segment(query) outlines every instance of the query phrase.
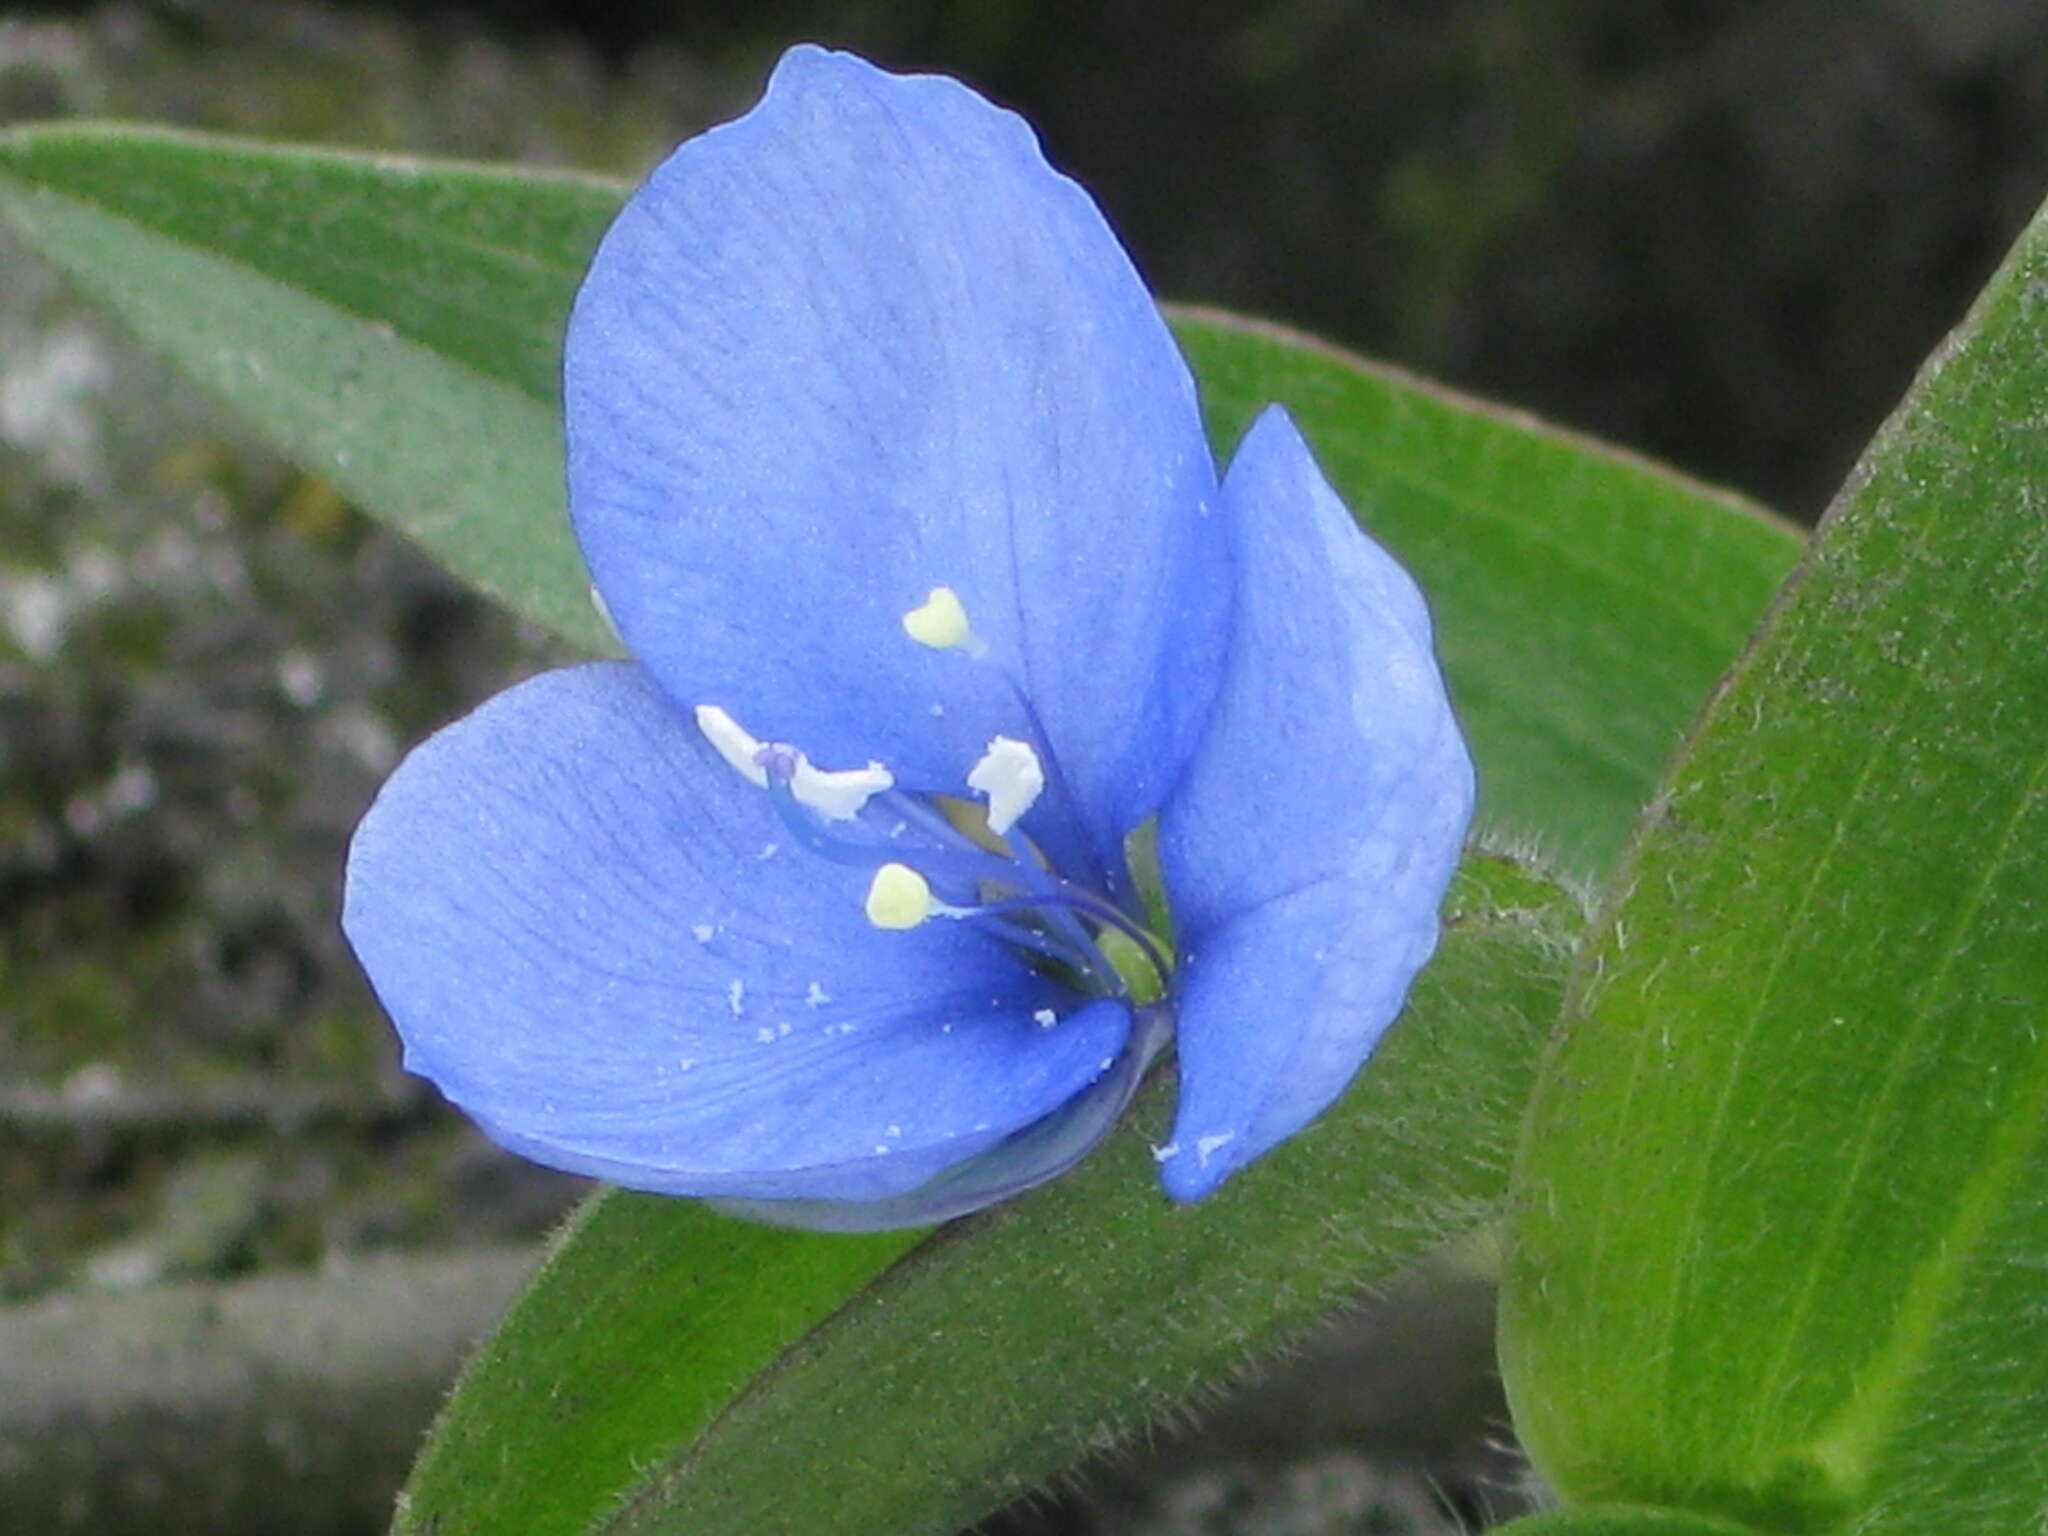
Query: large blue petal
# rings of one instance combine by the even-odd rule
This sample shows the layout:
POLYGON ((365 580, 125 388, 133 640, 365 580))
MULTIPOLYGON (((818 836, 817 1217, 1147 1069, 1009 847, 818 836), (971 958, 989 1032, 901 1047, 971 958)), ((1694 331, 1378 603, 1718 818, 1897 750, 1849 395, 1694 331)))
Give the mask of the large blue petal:
POLYGON ((1027 125, 946 78, 890 76, 850 57, 800 46, 785 57, 754 112, 683 145, 633 198, 603 242, 577 301, 566 344, 570 508, 597 584, 628 646, 681 704, 718 703, 758 737, 792 742, 825 768, 883 759, 907 786, 955 792, 992 735, 1035 736, 1021 693, 1035 708, 1098 856, 1156 805, 1187 756, 1214 691, 1229 583, 1212 466, 1186 367, 1131 265, 1086 194, 1046 165, 1027 125), (906 637, 899 620, 939 585, 959 593, 988 656, 929 651, 906 637))
POLYGON ((792 848, 765 796, 728 768, 639 666, 602 663, 543 675, 510 690, 416 748, 381 792, 351 846, 344 920, 349 937, 405 1042, 406 1060, 508 1147, 554 1165, 656 1192, 770 1198, 881 1199, 915 1187, 1083 1094, 1120 1056, 1130 1027, 1125 1008, 1089 1007, 970 925, 935 921, 907 933, 880 932, 863 917, 864 876, 792 848), (1048 1029, 1032 1016, 1048 1008, 1061 1017, 1048 1029))
POLYGON ((1437 937, 1437 912, 1472 812, 1473 773, 1432 653, 1428 613, 1407 574, 1355 526, 1283 410, 1270 408, 1247 433, 1223 485, 1239 577, 1234 632, 1219 706, 1185 779, 1161 813, 1160 861, 1182 936, 1179 1010, 1180 1106, 1163 1180, 1176 1197, 1199 1198, 1244 1163, 1303 1127, 1340 1092, 1397 1012, 1437 937))
MULTIPOLYGON (((936 1224, 1011 1198, 1058 1176, 1077 1164, 1115 1125, 1135 1094, 1147 1069, 1171 1036, 1171 1013, 1160 1007, 1142 1008, 1128 1044, 1114 1066, 1080 1094, 1043 1119, 943 1172, 926 1184, 895 1198, 865 1201, 775 1200, 716 1200, 712 1203, 731 1214, 776 1225, 845 1233, 875 1231, 936 1224)), ((1122 1003, 1097 999, 1085 1008, 1122 1008, 1122 1003)))

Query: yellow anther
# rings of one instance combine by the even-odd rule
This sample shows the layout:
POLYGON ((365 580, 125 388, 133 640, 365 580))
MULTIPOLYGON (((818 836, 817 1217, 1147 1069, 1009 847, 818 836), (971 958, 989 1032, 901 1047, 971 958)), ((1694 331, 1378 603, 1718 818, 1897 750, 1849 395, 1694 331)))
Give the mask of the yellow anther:
POLYGON ((940 586, 932 589, 924 603, 904 614, 901 623, 907 634, 921 644, 937 650, 958 649, 973 653, 983 648, 974 632, 965 609, 957 593, 949 587, 940 586))
POLYGON ((890 862, 876 870, 865 901, 865 915, 875 927, 890 930, 907 930, 918 926, 932 914, 934 904, 929 883, 915 870, 901 863, 890 862))

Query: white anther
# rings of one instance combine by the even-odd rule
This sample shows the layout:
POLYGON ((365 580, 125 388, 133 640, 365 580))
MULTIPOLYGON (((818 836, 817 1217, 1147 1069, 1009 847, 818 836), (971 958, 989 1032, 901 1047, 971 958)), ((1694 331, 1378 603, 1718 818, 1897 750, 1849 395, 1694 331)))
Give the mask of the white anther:
POLYGON ((991 740, 985 753, 966 777, 969 787, 983 793, 988 799, 987 819, 991 832, 1004 837, 1044 790, 1045 776, 1037 755, 1028 743, 1000 735, 991 740))
MULTIPOLYGON (((857 816, 870 798, 893 787, 894 777, 881 763, 872 761, 863 768, 844 770, 819 770, 801 752, 794 752, 795 765, 790 784, 792 798, 830 820, 847 820, 857 816)), ((699 704, 693 714, 702 733, 726 763, 757 787, 766 788, 767 772, 758 759, 764 746, 719 705, 699 704)), ((775 850, 772 844, 763 850, 762 858, 770 857, 775 850)))
POLYGON ((984 642, 976 635, 959 595, 951 587, 939 586, 931 589, 924 603, 904 614, 901 620, 905 632, 919 643, 936 650, 958 649, 972 655, 981 655, 986 649, 984 642))
POLYGON ((870 761, 864 768, 833 771, 816 769, 799 754, 791 783, 792 796, 800 803, 816 811, 828 820, 847 820, 855 818, 871 797, 894 787, 893 775, 879 762, 870 761))
POLYGON ((743 729, 721 706, 700 704, 695 707, 694 716, 701 732, 728 765, 757 787, 765 788, 767 783, 766 771, 756 759, 764 744, 743 729))

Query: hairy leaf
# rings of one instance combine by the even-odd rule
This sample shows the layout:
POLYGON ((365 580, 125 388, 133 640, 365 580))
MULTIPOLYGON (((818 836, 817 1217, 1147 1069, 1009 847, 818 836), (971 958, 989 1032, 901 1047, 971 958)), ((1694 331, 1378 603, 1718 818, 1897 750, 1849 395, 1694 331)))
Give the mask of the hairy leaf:
POLYGON ((1332 1305, 1490 1215, 1503 1188, 1515 1123, 1580 921, 1575 902, 1520 867, 1484 856, 1467 863, 1453 889, 1443 949, 1360 1081, 1317 1125, 1196 1206, 1172 1205, 1159 1190, 1150 1145, 1168 1122, 1172 1082, 1155 1077, 1129 1122, 1077 1172, 1021 1200, 946 1227, 884 1269, 900 1233, 842 1256, 847 1239, 738 1225, 683 1203, 621 1193, 599 1196, 460 1385, 417 1470, 398 1529, 441 1536, 494 1533, 831 1531, 846 1536, 947 1532, 1038 1483, 1110 1434, 1136 1429, 1310 1324, 1332 1305), (847 1292, 828 1316, 763 1305, 788 1273, 809 1288, 831 1268, 847 1292))
POLYGON ((1546 1068, 1521 1162, 1504 1350, 1519 1425, 1546 1473, 1572 1496, 1691 1505, 1791 1531, 1855 1520, 1858 1531, 2037 1532, 2048 1509, 2048 1196, 2048 499, 2048 223, 2037 221, 1865 455, 1786 599, 1672 776, 1578 985, 1560 1047, 1546 1068))

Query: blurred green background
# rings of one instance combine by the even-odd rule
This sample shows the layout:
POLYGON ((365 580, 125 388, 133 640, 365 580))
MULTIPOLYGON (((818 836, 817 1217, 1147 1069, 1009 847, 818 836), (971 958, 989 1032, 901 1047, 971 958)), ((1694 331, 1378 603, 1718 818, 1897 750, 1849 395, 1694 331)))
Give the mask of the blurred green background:
MULTIPOLYGON (((1162 296, 1259 313, 1636 448, 1810 518, 2048 186, 2048 7, 2001 0, 1707 3, 1290 0, 662 3, 605 10, 534 1, 407 9, 192 1, 0 9, 0 123, 83 115, 147 119, 265 136, 639 173, 686 133, 746 108, 780 48, 803 37, 851 46, 890 66, 956 72, 1033 120, 1053 159, 1094 191, 1162 296)), ((579 1187, 498 1156, 407 1080, 335 928, 342 846, 356 815, 406 744, 552 655, 543 639, 459 590, 138 353, 0 230, 0 1301, 132 1293, 164 1281, 306 1271, 352 1257, 527 1242, 579 1187)), ((1469 1516, 1486 1503, 1457 1482, 1501 1475, 1482 1445, 1497 1405, 1478 1387, 1409 1447, 1469 1516)), ((1466 1376, 1484 1376, 1484 1333, 1452 1318, 1440 1342, 1466 1376)))

